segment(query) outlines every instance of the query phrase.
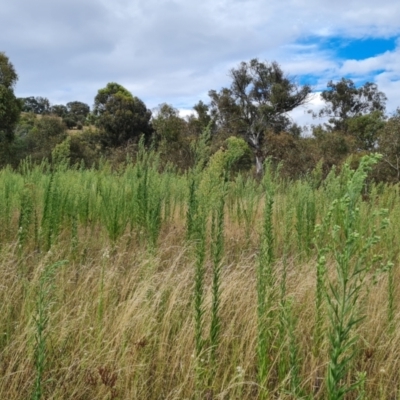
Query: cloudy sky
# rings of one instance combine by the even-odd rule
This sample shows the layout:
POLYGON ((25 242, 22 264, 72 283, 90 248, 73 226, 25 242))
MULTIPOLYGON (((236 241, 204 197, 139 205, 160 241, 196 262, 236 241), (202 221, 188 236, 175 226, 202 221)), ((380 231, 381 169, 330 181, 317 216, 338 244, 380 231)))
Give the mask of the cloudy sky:
MULTIPOLYGON (((230 85, 228 71, 243 61, 258 58, 263 61, 277 61, 285 72, 301 83, 311 83, 316 93, 324 89, 329 79, 338 80, 343 76, 351 78, 359 85, 367 81, 375 82, 388 97, 387 112, 393 112, 400 104, 400 2, 393 0, 268 0, 35 0, 3 0, 0 13, 0 51, 4 51, 14 65, 19 75, 16 93, 18 97, 39 96, 48 97, 52 104, 64 104, 70 101, 78 100, 92 105, 97 91, 111 81, 118 82, 144 101, 150 109, 165 101, 181 110, 190 110, 198 100, 208 101, 208 91, 230 85)), ((308 122, 304 108, 293 112, 293 118, 302 124, 308 122)), ((308 107, 318 107, 320 100, 316 94, 308 107)))

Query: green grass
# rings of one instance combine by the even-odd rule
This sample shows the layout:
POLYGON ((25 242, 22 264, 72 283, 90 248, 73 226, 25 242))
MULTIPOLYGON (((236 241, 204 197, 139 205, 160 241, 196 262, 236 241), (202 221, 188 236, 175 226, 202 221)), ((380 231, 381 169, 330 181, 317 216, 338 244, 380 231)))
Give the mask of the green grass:
POLYGON ((296 182, 285 181, 269 163, 262 183, 241 175, 227 179, 226 173, 210 173, 202 158, 207 149, 205 138, 194 170, 180 176, 169 168, 161 173, 156 153, 142 152, 135 163, 128 162, 125 168, 115 172, 104 162, 99 170, 52 169, 45 163, 37 167, 25 162, 18 173, 6 168, 0 172, 0 398, 93 399, 193 399, 286 399, 397 398, 399 391, 399 283, 400 186, 364 184, 372 158, 366 158, 356 172, 346 166, 321 180, 318 171, 296 182), (63 260, 70 260, 61 268, 53 269, 63 260))

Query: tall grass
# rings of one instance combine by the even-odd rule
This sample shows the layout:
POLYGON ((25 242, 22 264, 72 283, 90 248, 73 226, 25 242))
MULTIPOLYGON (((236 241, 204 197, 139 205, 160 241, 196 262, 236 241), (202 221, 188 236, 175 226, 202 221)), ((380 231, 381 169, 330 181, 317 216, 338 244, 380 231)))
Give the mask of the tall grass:
MULTIPOLYGON (((336 216, 336 220, 340 225, 334 224, 331 229, 331 243, 328 247, 328 251, 332 253, 335 259, 336 273, 336 281, 329 281, 327 291, 328 313, 330 323, 329 336, 330 348, 329 353, 330 359, 327 372, 327 384, 328 398, 332 400, 343 399, 350 392, 360 386, 361 381, 357 380, 350 384, 345 382, 356 354, 356 344, 358 337, 355 333, 356 327, 364 318, 360 311, 360 296, 365 284, 366 277, 373 265, 376 257, 367 258, 371 256, 370 250, 381 240, 374 230, 367 236, 362 236, 358 228, 360 224, 360 208, 359 204, 362 189, 368 172, 373 164, 377 162, 378 158, 372 156, 362 158, 360 165, 356 171, 351 171, 346 163, 343 168, 342 174, 345 178, 346 189, 343 196, 334 200, 332 205, 336 216)), ((381 229, 385 228, 386 223, 384 219, 381 229)))
POLYGON ((261 237, 260 250, 257 272, 257 306, 258 328, 257 353, 258 381, 260 388, 260 398, 263 399, 268 395, 267 380, 271 365, 272 343, 274 335, 275 325, 273 308, 276 299, 276 275, 273 269, 274 259, 274 242, 273 217, 273 211, 275 187, 271 171, 271 164, 266 165, 264 180, 265 194, 265 202, 263 224, 263 229, 261 237))
POLYGON ((211 230, 212 250, 212 263, 213 267, 212 272, 212 290, 211 319, 209 338, 210 336, 210 373, 213 380, 214 378, 217 367, 217 357, 220 343, 221 327, 220 307, 221 305, 221 282, 222 262, 224 250, 224 220, 225 214, 224 210, 225 206, 225 189, 223 188, 218 204, 212 215, 212 226, 211 230))
POLYGON ((31 398, 34 400, 39 400, 43 397, 44 391, 44 373, 48 363, 47 356, 47 342, 49 318, 50 311, 52 300, 52 292, 54 289, 54 276, 58 268, 65 263, 61 261, 48 266, 44 270, 40 275, 36 298, 36 316, 34 317, 35 331, 34 365, 36 372, 34 387, 31 398))
POLYGON ((355 171, 346 165, 339 171, 333 170, 324 181, 318 171, 297 182, 285 181, 271 163, 267 163, 262 183, 241 175, 229 177, 223 164, 224 153, 207 166, 208 139, 205 134, 198 143, 196 167, 185 175, 178 175, 171 167, 162 172, 156 154, 143 149, 134 163, 128 160, 125 168, 114 172, 106 162, 97 170, 55 168, 45 163, 36 167, 27 160, 17 172, 7 169, 0 171, 0 314, 0 398, 73 398, 218 399, 369 398, 392 399, 399 395, 400 350, 398 279, 400 206, 398 186, 364 184, 375 157, 364 159, 355 171), (68 258, 68 268, 50 268, 42 273, 42 265, 55 266, 68 258))

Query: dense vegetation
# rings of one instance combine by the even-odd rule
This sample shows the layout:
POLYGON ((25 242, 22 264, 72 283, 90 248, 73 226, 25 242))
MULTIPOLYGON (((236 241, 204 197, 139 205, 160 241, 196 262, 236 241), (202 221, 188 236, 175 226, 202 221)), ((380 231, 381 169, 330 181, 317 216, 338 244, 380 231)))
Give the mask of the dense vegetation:
POLYGON ((184 176, 167 167, 161 174, 159 156, 141 147, 135 163, 129 162, 116 173, 106 161, 96 170, 70 168, 62 157, 57 166, 24 164, 14 173, 9 167, 0 171, 0 269, 2 280, 0 304, 0 397, 9 399, 34 398, 61 399, 125 398, 168 399, 200 398, 205 399, 313 398, 318 399, 366 398, 385 399, 398 397, 399 368, 398 297, 399 187, 365 181, 378 156, 364 157, 355 171, 345 164, 339 173, 334 168, 324 180, 321 166, 302 180, 289 181, 267 160, 261 183, 240 174, 229 176, 229 171, 247 150, 239 139, 230 140, 228 150, 217 152, 206 165, 207 139, 203 135, 196 151, 196 165, 184 176))
POLYGON ((5 54, 1 53, 0 62, 0 120, 0 166, 10 165, 15 168, 28 156, 36 165, 46 159, 52 162, 52 152, 59 146, 69 153, 69 165, 79 164, 88 167, 97 166, 105 159, 109 160, 114 168, 136 154, 138 141, 144 136, 147 146, 158 150, 163 166, 171 162, 181 173, 192 168, 195 162, 194 151, 201 134, 207 127, 210 131, 211 155, 226 145, 226 139, 233 136, 244 139, 251 150, 250 162, 246 162, 240 167, 261 176, 263 161, 269 156, 275 166, 282 162, 282 174, 293 179, 306 176, 321 162, 325 177, 333 165, 339 166, 352 154, 354 161, 371 152, 378 152, 384 156, 376 165, 372 174, 376 181, 399 182, 400 174, 399 158, 400 112, 390 115, 385 114, 386 97, 375 84, 368 82, 358 88, 351 79, 344 78, 336 82, 330 81, 321 95, 325 105, 315 117, 316 125, 307 130, 288 117, 289 112, 307 103, 312 89, 308 84, 300 85, 286 75, 276 62, 269 63, 256 60, 241 63, 230 71, 231 83, 229 87, 209 91, 210 103, 199 102, 193 106, 194 115, 183 119, 173 106, 165 103, 150 111, 143 102, 118 83, 108 83, 105 88, 100 89, 94 99, 93 109, 88 105, 79 101, 52 105, 49 99, 42 97, 31 97, 16 99, 13 92, 18 76, 5 54))
POLYGON ((400 112, 389 118, 384 113, 385 96, 371 83, 358 88, 349 80, 328 83, 322 115, 329 117, 329 125, 314 127, 311 137, 301 136, 301 129, 287 117, 287 112, 305 101, 311 88, 296 85, 284 75, 278 65, 252 61, 232 70, 232 87, 210 92, 211 103, 194 105, 197 115, 183 120, 172 106, 163 103, 153 116, 142 101, 115 82, 98 91, 94 111, 79 101, 53 106, 44 98, 15 99, 13 91, 17 76, 6 56, 0 53, 0 111, 11 117, 0 121, 0 225, 0 399, 78 399, 392 399, 400 397, 398 284, 400 204, 399 199, 400 112))

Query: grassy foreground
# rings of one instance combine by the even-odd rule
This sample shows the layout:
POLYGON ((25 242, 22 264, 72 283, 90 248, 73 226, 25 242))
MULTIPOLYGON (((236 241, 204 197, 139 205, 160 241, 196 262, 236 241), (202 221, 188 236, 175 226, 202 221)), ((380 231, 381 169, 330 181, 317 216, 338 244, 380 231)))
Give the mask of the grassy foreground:
POLYGON ((375 157, 364 158, 356 172, 346 166, 323 181, 318 170, 302 181, 286 182, 267 164, 264 180, 259 183, 239 176, 229 182, 222 170, 200 167, 181 177, 172 171, 159 172, 155 156, 144 154, 118 174, 104 166, 99 170, 70 170, 62 166, 51 172, 47 166, 22 168, 19 173, 6 169, 0 171, 0 399, 210 399, 398 399, 400 394, 399 267, 400 186, 365 185, 365 179, 375 157))

